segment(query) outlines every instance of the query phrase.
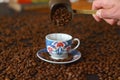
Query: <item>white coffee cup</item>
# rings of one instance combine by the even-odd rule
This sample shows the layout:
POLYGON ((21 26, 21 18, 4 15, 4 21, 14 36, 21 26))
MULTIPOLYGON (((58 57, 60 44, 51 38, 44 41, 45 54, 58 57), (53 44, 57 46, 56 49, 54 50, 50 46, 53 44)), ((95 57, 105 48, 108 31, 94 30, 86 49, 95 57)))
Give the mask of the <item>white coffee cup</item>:
POLYGON ((64 59, 68 57, 68 53, 69 53, 74 50, 75 50, 79 47, 80 43, 80 40, 77 38, 72 39, 74 38, 70 35, 65 33, 64 33, 53 33, 46 35, 46 48, 51 57, 51 58, 59 60, 57 59, 64 59), (72 44, 74 41, 77 41, 77 45, 73 48, 71 48, 72 44))

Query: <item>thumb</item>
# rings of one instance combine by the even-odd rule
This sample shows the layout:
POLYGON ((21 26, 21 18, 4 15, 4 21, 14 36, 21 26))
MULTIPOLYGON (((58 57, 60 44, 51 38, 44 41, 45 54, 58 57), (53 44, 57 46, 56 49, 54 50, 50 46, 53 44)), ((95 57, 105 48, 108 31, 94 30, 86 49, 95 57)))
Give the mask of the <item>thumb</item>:
POLYGON ((107 19, 111 19, 112 17, 112 13, 111 9, 99 9, 98 11, 97 9, 96 15, 101 18, 107 19))

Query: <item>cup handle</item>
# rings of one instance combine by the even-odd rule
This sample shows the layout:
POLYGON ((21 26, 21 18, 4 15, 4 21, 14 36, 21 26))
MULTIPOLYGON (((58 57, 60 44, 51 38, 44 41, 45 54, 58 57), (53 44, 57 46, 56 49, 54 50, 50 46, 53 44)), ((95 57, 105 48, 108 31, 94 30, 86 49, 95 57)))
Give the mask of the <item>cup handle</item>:
POLYGON ((75 50, 79 47, 80 43, 80 40, 78 38, 74 38, 72 41, 72 43, 76 41, 78 42, 76 46, 72 49, 71 48, 70 52, 75 50))

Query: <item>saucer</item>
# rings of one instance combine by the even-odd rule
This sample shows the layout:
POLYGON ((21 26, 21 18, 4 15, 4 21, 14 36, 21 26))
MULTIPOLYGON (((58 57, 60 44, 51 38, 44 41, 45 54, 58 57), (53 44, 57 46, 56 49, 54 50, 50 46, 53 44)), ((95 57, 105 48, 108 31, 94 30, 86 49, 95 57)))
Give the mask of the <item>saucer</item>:
MULTIPOLYGON (((67 61, 60 61, 62 62, 58 61, 50 60, 46 59, 41 56, 41 53, 43 53, 47 52, 46 48, 42 49, 37 52, 37 57, 44 61, 51 63, 58 64, 66 64, 74 62, 81 58, 81 53, 80 52, 76 50, 72 51, 71 51, 70 55, 71 53, 73 58, 71 60, 67 61)), ((48 55, 49 55, 49 54, 48 53, 48 55)))

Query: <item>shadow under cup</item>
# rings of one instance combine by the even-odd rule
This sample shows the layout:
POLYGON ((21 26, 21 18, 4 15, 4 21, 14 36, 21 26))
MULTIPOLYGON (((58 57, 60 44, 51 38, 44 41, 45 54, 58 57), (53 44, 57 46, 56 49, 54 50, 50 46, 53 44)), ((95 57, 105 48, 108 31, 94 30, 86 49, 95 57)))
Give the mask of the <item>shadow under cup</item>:
POLYGON ((72 39, 72 36, 68 34, 62 33, 51 33, 53 34, 48 34, 46 37, 46 48, 52 59, 58 59, 56 60, 60 59, 64 59, 68 57, 68 53, 70 53, 70 51, 77 49, 80 44, 80 40, 77 38, 72 39), (71 46, 73 42, 73 41, 77 41, 78 42, 77 46, 72 49, 71 50, 71 46))

